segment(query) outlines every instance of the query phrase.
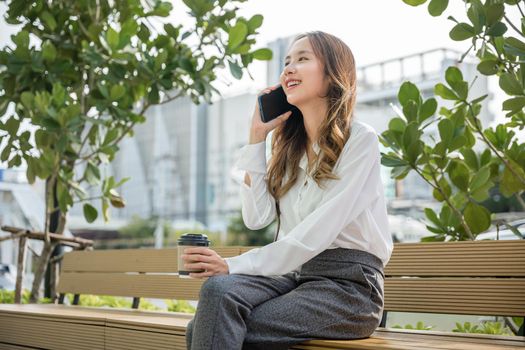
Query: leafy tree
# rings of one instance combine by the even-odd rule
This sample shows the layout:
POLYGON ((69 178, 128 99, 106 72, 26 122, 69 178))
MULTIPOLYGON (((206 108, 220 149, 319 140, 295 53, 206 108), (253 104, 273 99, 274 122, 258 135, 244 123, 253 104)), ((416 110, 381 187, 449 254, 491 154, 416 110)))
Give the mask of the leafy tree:
MULTIPOLYGON (((465 82, 461 70, 453 66, 446 68, 445 83, 437 83, 434 88, 434 94, 444 100, 453 102, 452 108, 439 107, 436 97, 423 98, 417 86, 405 81, 399 89, 398 98, 404 114, 390 120, 388 128, 381 136, 382 143, 390 149, 382 158, 382 165, 392 167, 391 177, 401 179, 414 170, 432 187, 434 198, 443 204, 439 214, 428 208, 424 211, 429 222, 428 228, 434 235, 423 239, 432 241, 455 240, 474 240, 478 234, 488 229, 491 224, 491 213, 482 203, 488 199, 491 188, 497 186, 500 193, 506 197, 515 197, 525 210, 522 196, 525 189, 525 145, 516 137, 516 129, 522 130, 525 125, 525 41, 525 22, 520 1, 465 0, 467 22, 459 22, 452 16, 447 17, 455 23, 449 35, 455 41, 471 40, 471 45, 461 58, 462 61, 469 51, 474 50, 479 63, 477 67, 479 73, 487 76, 496 75, 499 79, 499 86, 509 97, 501 105, 506 120, 493 127, 484 128, 479 118, 481 103, 487 96, 469 96, 469 90, 474 82, 465 82), (512 23, 506 14, 510 9, 518 10, 522 16, 519 26, 512 23), (438 134, 432 134, 427 128, 432 124, 437 125, 438 134), (481 142, 482 151, 476 151, 474 147, 477 141, 481 142)), ((430 0, 427 11, 433 16, 440 16, 448 6, 448 0, 430 0)), ((427 0, 403 0, 407 5, 418 6, 424 4, 427 0)))
POLYGON ((4 115, 10 105, 15 111, 0 121, 0 160, 7 163, 8 167, 27 166, 27 179, 32 184, 36 178, 46 180, 45 245, 36 270, 31 299, 36 301, 43 273, 54 244, 50 242, 48 232, 63 233, 68 211, 74 203, 83 203, 84 215, 88 222, 95 221, 100 210, 105 220, 109 220, 109 206, 120 208, 126 203, 116 190, 126 179, 119 180, 101 175, 100 166, 113 160, 121 140, 128 135, 132 136, 134 126, 145 121, 146 112, 150 106, 166 103, 182 96, 189 96, 194 103, 211 102, 212 94, 219 92, 212 84, 216 79, 216 72, 227 65, 233 77, 239 79, 254 59, 271 60, 272 53, 268 48, 253 49, 256 34, 264 18, 259 14, 248 19, 237 16, 235 4, 246 0, 183 0, 195 22, 188 30, 178 24, 166 23, 158 31, 152 23, 169 15, 172 9, 170 2, 158 0, 105 0, 51 1, 7 1, 8 9, 4 17, 7 23, 21 26, 21 30, 11 37, 13 42, 0 51, 0 115, 4 115), (85 186, 99 186, 101 195, 88 199, 85 186), (100 201, 99 209, 88 202, 95 199, 100 201), (51 224, 53 215, 58 216, 55 224, 51 224), (30 39, 38 44, 31 47, 30 39))

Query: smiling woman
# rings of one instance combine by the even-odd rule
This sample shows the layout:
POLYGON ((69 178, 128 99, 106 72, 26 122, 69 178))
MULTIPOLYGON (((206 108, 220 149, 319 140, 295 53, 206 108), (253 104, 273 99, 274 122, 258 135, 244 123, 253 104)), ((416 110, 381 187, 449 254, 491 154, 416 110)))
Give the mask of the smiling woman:
MULTIPOLYGON (((355 64, 352 52, 345 43, 331 34, 318 31, 298 35, 289 48, 280 80, 288 102, 297 108, 265 123, 261 119, 257 98, 252 119, 249 144, 244 146, 235 167, 246 172, 241 188, 243 220, 249 229, 264 228, 277 217, 279 223, 275 242, 234 257, 223 258, 208 248, 187 248, 189 266, 208 270, 194 277, 209 277, 202 286, 195 318, 187 325, 187 349, 287 349, 291 345, 318 338, 351 339, 368 337, 379 324, 383 313, 384 267, 390 258, 393 247, 388 225, 385 201, 380 174, 379 140, 375 131, 368 124, 353 121, 356 86, 355 64), (265 138, 273 129, 272 158, 266 163, 265 138)), ((277 85, 263 90, 258 97, 275 89, 277 85)))

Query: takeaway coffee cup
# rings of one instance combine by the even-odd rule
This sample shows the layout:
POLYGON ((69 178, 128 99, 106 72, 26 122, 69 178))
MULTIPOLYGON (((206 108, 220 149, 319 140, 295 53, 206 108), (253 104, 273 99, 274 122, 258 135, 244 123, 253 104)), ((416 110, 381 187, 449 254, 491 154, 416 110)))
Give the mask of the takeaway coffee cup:
MULTIPOLYGON (((203 246, 207 247, 210 243, 206 234, 185 233, 179 238, 177 242, 178 272, 180 278, 191 278, 188 273, 192 272, 196 273, 205 272, 205 270, 201 269, 189 269, 184 267, 185 262, 182 258, 185 249, 192 246, 203 246)), ((191 257, 191 254, 188 255, 191 257)))

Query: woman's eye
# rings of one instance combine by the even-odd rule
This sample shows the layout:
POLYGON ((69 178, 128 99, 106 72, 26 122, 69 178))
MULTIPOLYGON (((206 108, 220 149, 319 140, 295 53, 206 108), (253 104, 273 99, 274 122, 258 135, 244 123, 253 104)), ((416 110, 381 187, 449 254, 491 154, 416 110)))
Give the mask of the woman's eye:
MULTIPOLYGON (((289 64, 289 62, 285 62, 284 65, 285 66, 289 64)), ((303 58, 307 59, 305 58, 307 57, 301 57, 300 56, 299 61, 303 58)))

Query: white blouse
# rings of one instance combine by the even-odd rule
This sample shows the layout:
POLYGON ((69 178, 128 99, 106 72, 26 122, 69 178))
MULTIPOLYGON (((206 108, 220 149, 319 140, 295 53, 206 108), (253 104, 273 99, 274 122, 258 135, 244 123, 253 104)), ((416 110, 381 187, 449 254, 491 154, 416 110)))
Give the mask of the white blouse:
MULTIPOLYGON (((369 124, 353 120, 351 135, 344 147, 332 171, 341 179, 324 181, 325 189, 320 188, 307 171, 307 158, 306 151, 300 161, 298 179, 292 188, 280 199, 281 223, 277 241, 258 248, 253 249, 238 256, 225 258, 231 273, 255 275, 282 275, 292 271, 299 271, 302 265, 326 249, 331 249, 341 247, 361 250, 377 255, 386 266, 392 252, 393 242, 389 231, 386 204, 380 172, 380 156, 378 135, 369 124)), ((241 182, 242 215, 245 225, 251 229, 260 229, 270 224, 276 217, 276 209, 275 200, 269 192, 264 178, 267 172, 266 153, 266 141, 255 144, 250 144, 243 146, 234 168, 248 172, 251 180, 251 187, 241 182)), ((315 143, 312 148, 317 155, 320 151, 319 146, 315 143)), ((283 182, 287 183, 288 171, 283 182)))

